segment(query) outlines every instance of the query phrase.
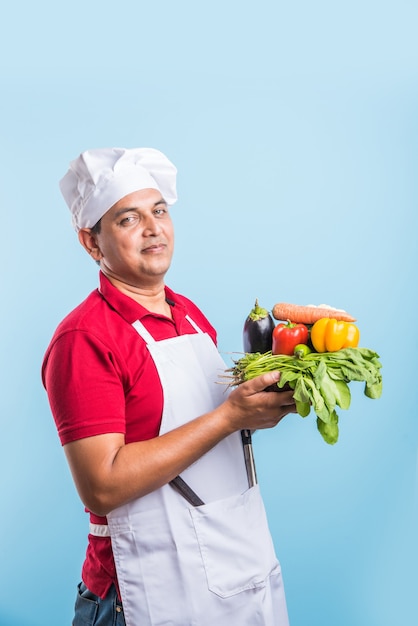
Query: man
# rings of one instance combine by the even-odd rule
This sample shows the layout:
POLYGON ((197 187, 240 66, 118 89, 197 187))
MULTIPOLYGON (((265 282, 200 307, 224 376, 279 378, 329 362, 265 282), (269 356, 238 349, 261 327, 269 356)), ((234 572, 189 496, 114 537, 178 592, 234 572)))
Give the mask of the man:
POLYGON ((288 622, 280 566, 274 551, 258 486, 248 484, 241 431, 274 427, 285 414, 296 411, 291 392, 269 393, 264 390, 279 379, 279 373, 269 373, 239 386, 228 394, 219 382, 226 367, 216 349, 216 332, 198 308, 185 297, 174 293, 164 282, 172 258, 174 237, 169 208, 176 200, 176 168, 160 151, 147 148, 131 149, 115 148, 86 151, 73 161, 60 184, 82 246, 100 267, 100 286, 59 324, 46 353, 41 373, 57 428, 80 497, 90 514, 89 541, 77 597, 73 626, 84 624, 142 626, 172 625, 285 626, 288 622))

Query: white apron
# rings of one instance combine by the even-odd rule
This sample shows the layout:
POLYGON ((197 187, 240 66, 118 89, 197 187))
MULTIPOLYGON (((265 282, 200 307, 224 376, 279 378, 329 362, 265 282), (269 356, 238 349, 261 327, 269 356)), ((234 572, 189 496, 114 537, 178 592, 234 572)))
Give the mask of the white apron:
MULTIPOLYGON (((125 617, 127 626, 289 626, 280 566, 275 554, 258 485, 249 489, 240 433, 236 432, 222 441, 180 475, 205 504, 193 507, 170 484, 116 509, 107 516, 125 617)), ((159 374, 164 394, 164 404, 160 434, 167 432, 217 407, 225 398, 225 385, 218 384, 219 376, 226 367, 211 339, 189 319, 198 332, 156 342, 138 320, 133 325, 146 342, 159 374)))

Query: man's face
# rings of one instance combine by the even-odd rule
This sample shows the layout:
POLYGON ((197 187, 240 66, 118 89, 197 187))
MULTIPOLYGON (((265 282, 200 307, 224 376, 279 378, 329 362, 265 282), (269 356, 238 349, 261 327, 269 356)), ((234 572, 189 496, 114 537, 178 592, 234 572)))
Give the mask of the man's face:
POLYGON ((144 189, 130 194, 124 197, 108 210, 101 220, 101 232, 95 236, 100 251, 99 256, 101 267, 105 274, 128 284, 140 287, 151 287, 162 282, 171 262, 174 245, 174 234, 172 221, 166 204, 159 191, 152 189, 144 189))

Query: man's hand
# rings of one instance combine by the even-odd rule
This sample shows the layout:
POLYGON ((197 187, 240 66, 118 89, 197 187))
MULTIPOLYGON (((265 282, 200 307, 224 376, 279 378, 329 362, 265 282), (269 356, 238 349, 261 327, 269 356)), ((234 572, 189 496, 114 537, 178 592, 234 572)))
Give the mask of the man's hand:
POLYGON ((277 383, 280 377, 280 372, 269 372, 241 384, 231 392, 223 407, 226 413, 226 419, 230 420, 232 431, 244 429, 256 430, 274 427, 287 413, 296 413, 296 408, 293 396, 293 390, 276 393, 265 390, 277 383))

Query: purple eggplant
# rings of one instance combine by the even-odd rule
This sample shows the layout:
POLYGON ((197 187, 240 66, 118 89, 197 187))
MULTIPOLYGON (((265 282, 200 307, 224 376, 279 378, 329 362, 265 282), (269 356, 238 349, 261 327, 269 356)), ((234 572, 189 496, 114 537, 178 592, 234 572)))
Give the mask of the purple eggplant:
POLYGON ((244 323, 243 336, 243 346, 246 353, 264 353, 272 350, 272 333, 275 326, 273 319, 267 310, 259 306, 257 298, 254 307, 249 314, 244 323))

